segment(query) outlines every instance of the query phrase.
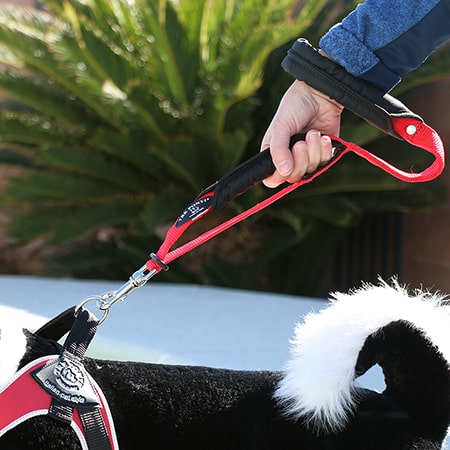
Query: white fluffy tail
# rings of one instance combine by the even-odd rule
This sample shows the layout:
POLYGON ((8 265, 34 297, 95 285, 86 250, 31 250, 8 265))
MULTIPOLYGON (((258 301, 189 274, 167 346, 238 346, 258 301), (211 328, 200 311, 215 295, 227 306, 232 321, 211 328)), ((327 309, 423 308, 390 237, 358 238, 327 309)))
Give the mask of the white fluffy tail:
POLYGON ((368 285, 347 294, 334 294, 329 307, 316 314, 310 314, 306 316, 303 324, 299 324, 296 328, 291 350, 291 358, 286 367, 284 376, 275 393, 275 397, 285 409, 286 414, 297 420, 301 420, 318 432, 331 432, 340 430, 344 427, 356 405, 358 385, 356 381, 355 367, 361 350, 368 336, 392 322, 400 320, 406 321, 419 330, 437 347, 447 361, 450 361, 450 306, 444 306, 444 296, 417 291, 412 297, 395 282, 391 286, 381 281, 378 286, 368 285))

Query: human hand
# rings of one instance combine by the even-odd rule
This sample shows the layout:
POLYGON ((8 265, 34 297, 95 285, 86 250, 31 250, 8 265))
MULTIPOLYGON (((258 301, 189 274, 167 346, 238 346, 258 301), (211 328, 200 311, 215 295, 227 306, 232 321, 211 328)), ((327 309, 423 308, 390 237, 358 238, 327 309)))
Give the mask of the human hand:
POLYGON ((269 187, 275 187, 286 181, 293 183, 300 180, 305 174, 315 171, 319 165, 328 161, 332 156, 332 144, 329 135, 338 137, 340 128, 340 119, 343 106, 322 93, 312 88, 303 82, 296 80, 285 93, 280 103, 277 111, 262 140, 261 151, 269 147, 276 172, 265 180, 264 184, 269 187), (289 146, 290 137, 298 133, 307 131, 305 141, 298 141, 290 151, 289 146))

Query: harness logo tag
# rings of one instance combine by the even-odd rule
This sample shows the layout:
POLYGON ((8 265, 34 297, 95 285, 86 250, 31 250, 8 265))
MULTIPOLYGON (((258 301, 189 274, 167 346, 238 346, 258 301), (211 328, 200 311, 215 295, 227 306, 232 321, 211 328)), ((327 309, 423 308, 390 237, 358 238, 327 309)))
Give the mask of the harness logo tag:
POLYGON ((99 405, 98 397, 94 389, 89 380, 89 375, 81 361, 77 361, 62 355, 62 356, 31 373, 32 376, 44 390, 54 398, 59 400, 64 403, 74 407, 81 404, 86 405, 99 405))
POLYGON ((67 359, 59 360, 54 369, 54 373, 56 381, 62 388, 68 391, 79 391, 83 386, 85 382, 85 377, 83 371, 83 366, 67 359))

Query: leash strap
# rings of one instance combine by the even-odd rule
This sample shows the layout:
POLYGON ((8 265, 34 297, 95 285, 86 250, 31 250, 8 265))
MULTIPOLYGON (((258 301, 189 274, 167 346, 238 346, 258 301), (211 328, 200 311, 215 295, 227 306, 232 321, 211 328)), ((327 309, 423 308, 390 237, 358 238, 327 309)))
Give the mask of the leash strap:
MULTIPOLYGON (((283 188, 259 203, 181 246, 172 250, 171 249, 188 227, 198 220, 211 214, 236 197, 271 175, 275 169, 270 154, 271 150, 267 149, 243 163, 206 189, 185 209, 168 231, 160 248, 145 264, 149 272, 166 270, 169 263, 224 231, 274 203, 299 187, 312 181, 331 167, 347 153, 352 152, 400 180, 414 183, 431 181, 441 174, 445 165, 444 148, 438 133, 421 120, 414 117, 403 117, 391 117, 391 125, 397 136, 414 146, 422 149, 433 155, 434 159, 430 166, 418 173, 405 171, 396 167, 388 162, 353 143, 345 141, 338 137, 332 137, 334 152, 332 159, 312 173, 307 175, 301 180, 283 188)), ((299 140, 303 140, 306 135, 300 134, 291 137, 291 147, 299 140)))
MULTIPOLYGON (((212 213, 234 198, 272 174, 275 169, 271 159, 269 148, 242 164, 205 190, 187 207, 168 231, 160 248, 146 264, 148 271, 157 273, 166 268, 168 263, 215 236, 230 227, 270 205, 302 185, 310 182, 333 165, 346 153, 352 152, 400 180, 407 182, 424 182, 432 180, 442 173, 445 163, 443 143, 436 131, 424 123, 423 119, 408 109, 403 103, 363 80, 352 76, 343 67, 322 55, 304 39, 300 39, 295 42, 282 63, 282 67, 297 79, 326 94, 385 133, 431 153, 434 159, 430 166, 420 173, 402 170, 353 143, 345 141, 337 137, 331 137, 335 150, 335 156, 329 162, 301 180, 282 189, 255 206, 194 239, 181 247, 170 250, 183 233, 193 222, 212 213)), ((304 133, 291 138, 291 147, 297 140, 304 139, 304 133)))

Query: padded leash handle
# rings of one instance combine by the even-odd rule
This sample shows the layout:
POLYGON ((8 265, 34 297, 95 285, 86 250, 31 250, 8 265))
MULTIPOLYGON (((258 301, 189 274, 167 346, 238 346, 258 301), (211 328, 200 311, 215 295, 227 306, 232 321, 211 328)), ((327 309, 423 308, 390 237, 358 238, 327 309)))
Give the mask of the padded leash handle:
POLYGON ((442 173, 445 165, 445 158, 443 144, 437 132, 426 124, 421 117, 411 111, 402 102, 390 95, 384 93, 375 86, 350 74, 340 65, 324 56, 305 39, 298 39, 289 51, 282 63, 284 70, 296 78, 334 99, 351 111, 387 134, 405 141, 430 153, 434 156, 434 160, 430 166, 421 173, 404 172, 354 144, 350 144, 355 153, 399 179, 408 182, 417 182, 430 181, 442 173))
MULTIPOLYGON (((432 154, 434 159, 430 166, 421 172, 406 171, 399 168, 353 143, 347 142, 337 137, 331 137, 336 153, 329 162, 301 180, 273 195, 247 212, 237 216, 239 221, 262 209, 303 184, 311 181, 330 167, 347 152, 353 152, 398 179, 408 182, 423 182, 432 180, 442 173, 445 165, 445 160, 443 144, 437 132, 427 125, 421 118, 392 96, 385 94, 373 85, 351 75, 342 67, 330 59, 323 56, 304 39, 299 39, 289 51, 282 64, 284 69, 299 80, 305 81, 310 86, 328 95, 385 133, 407 142, 432 154)), ((174 257, 179 256, 169 252, 170 248, 189 225, 202 217, 209 215, 273 173, 275 169, 268 148, 240 165, 205 190, 186 208, 169 231, 165 241, 155 256, 166 265, 174 257)), ((149 270, 161 270, 152 258, 146 265, 149 270)), ((199 238, 202 242, 217 233, 215 229, 199 238)), ((300 139, 304 139, 304 133, 291 137, 291 146, 300 139)), ((238 222, 233 219, 225 223, 226 228, 238 222)), ((195 240, 189 248, 199 245, 199 241, 195 240)), ((181 252, 187 249, 184 245, 181 252)))
POLYGON ((402 140, 403 136, 399 135, 392 123, 392 117, 406 117, 422 121, 421 117, 411 111, 401 102, 389 94, 385 94, 378 88, 362 79, 353 76, 337 63, 324 56, 305 39, 301 38, 296 41, 288 52, 281 65, 284 70, 292 76, 334 99, 348 109, 385 133, 402 140))

